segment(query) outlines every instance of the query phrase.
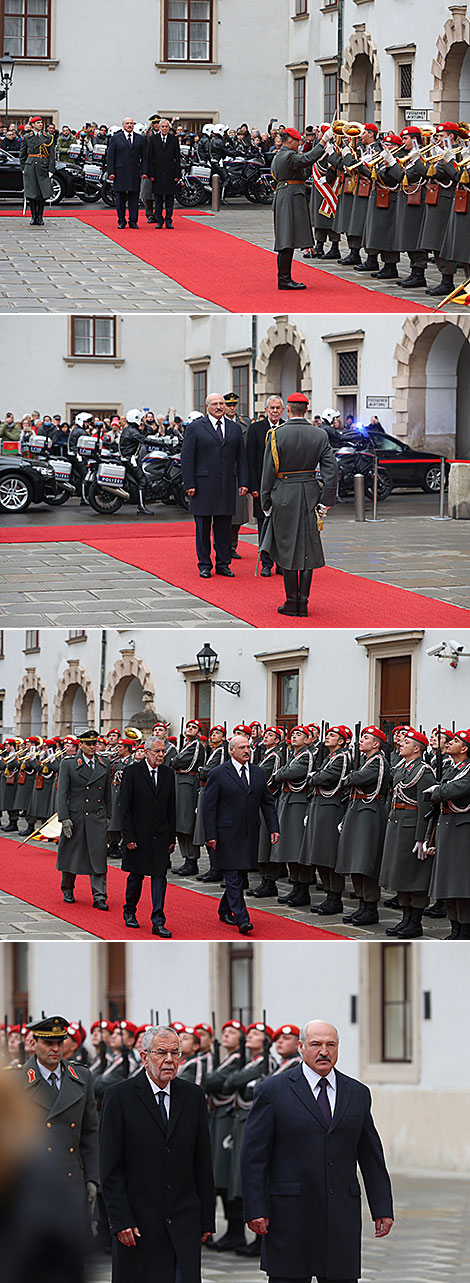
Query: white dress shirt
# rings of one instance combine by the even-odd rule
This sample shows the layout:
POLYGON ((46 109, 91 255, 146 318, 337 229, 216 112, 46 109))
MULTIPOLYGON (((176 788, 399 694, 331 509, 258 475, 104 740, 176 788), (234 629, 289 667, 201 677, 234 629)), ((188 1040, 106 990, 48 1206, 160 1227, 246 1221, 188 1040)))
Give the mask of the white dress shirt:
POLYGON ((145 1071, 156 1100, 157 1106, 158 1108, 159 1106, 158 1096, 162 1090, 164 1093, 164 1103, 168 1121, 170 1114, 170 1084, 163 1088, 160 1088, 149 1075, 147 1071, 145 1071))
MULTIPOLYGON (((324 1075, 319 1075, 304 1062, 302 1064, 302 1070, 316 1100, 317 1100, 320 1093, 320 1081, 324 1075)), ((326 1076, 326 1080, 328 1085, 327 1094, 332 1116, 334 1113, 336 1101, 336 1075, 333 1067, 326 1076)))
POLYGON ((242 772, 246 766, 247 777, 250 784, 250 766, 249 762, 245 763, 242 763, 236 760, 232 756, 231 761, 233 766, 236 770, 241 778, 242 772))
POLYGON ((85 755, 85 753, 82 754, 83 758, 84 764, 92 770, 94 769, 94 758, 90 758, 85 755))
POLYGON ((133 132, 129 133, 127 131, 123 131, 125 132, 126 139, 132 146, 133 140, 133 132))
POLYGON ((215 418, 209 414, 208 417, 215 431, 217 431, 220 426, 224 440, 225 438, 225 420, 223 416, 220 420, 215 418))
POLYGON ((158 779, 158 767, 152 768, 150 764, 146 758, 146 760, 148 769, 153 779, 156 788, 157 787, 158 779))
POLYGON ((37 1066, 41 1075, 48 1084, 52 1085, 50 1082, 50 1076, 52 1072, 56 1078, 58 1089, 60 1090, 62 1079, 62 1071, 61 1064, 58 1065, 55 1070, 51 1070, 42 1064, 36 1057, 37 1066))

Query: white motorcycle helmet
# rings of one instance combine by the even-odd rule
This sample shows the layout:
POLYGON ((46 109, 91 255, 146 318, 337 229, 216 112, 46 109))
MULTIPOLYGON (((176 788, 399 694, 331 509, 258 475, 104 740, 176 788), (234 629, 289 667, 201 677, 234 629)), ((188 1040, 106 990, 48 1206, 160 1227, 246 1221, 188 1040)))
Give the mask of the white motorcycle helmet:
POLYGON ((330 407, 323 410, 322 415, 322 419, 327 422, 331 426, 335 418, 339 417, 339 412, 335 409, 330 407))
POLYGON ((126 413, 126 420, 128 424, 135 425, 140 427, 144 416, 144 412, 137 408, 133 408, 126 413))
POLYGON ((215 132, 216 127, 212 124, 208 124, 204 125, 201 132, 205 135, 209 136, 214 132, 215 132))
POLYGON ((187 416, 185 420, 184 419, 184 424, 187 425, 198 419, 204 417, 200 411, 191 411, 187 416))
POLYGON ((81 428, 84 428, 87 423, 91 423, 93 417, 91 413, 87 412, 80 412, 75 419, 75 424, 81 428))

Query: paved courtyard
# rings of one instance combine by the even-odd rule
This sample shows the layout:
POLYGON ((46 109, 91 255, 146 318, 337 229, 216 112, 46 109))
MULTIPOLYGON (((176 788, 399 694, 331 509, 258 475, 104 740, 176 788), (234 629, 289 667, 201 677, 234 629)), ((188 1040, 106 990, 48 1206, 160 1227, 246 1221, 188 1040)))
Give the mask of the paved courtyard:
MULTIPOLYGON (((2 545, 2 583, 0 589, 0 627, 72 627, 78 622, 84 626, 107 626, 148 625, 154 627, 202 627, 207 623, 223 628, 233 626, 248 627, 237 618, 237 584, 233 583, 233 613, 226 612, 144 571, 122 563, 112 556, 76 541, 66 542, 11 543, 2 545)), ((379 522, 355 523, 352 502, 340 503, 327 517, 323 538, 327 564, 341 570, 470 609, 470 559, 468 545, 468 522, 434 520, 438 513, 438 496, 394 494, 379 509, 379 522)), ((65 510, 41 512, 33 508, 22 518, 5 517, 5 525, 14 529, 15 522, 22 526, 66 524, 71 520, 90 525, 90 532, 100 530, 98 519, 72 501, 65 510)), ((245 529, 239 544, 243 555, 243 542, 257 543, 256 532, 245 529)), ((127 511, 121 519, 130 521, 127 511)))
MULTIPOLYGON (((470 1283, 470 1181, 446 1175, 408 1175, 392 1173, 394 1193, 396 1222, 389 1236, 382 1240, 375 1240, 373 1228, 364 1199, 363 1257, 362 1283, 470 1283)), ((259 1272, 259 1261, 241 1258, 232 1253, 215 1254, 206 1250, 203 1254, 202 1274, 204 1283, 254 1283, 267 1277, 259 1272)), ((110 1257, 101 1257, 92 1271, 90 1283, 109 1283, 111 1276, 110 1257)))
MULTIPOLYGON (((2 216, 2 245, 0 251, 0 313, 17 312, 86 312, 94 311, 195 313, 200 312, 222 312, 226 310, 193 294, 154 267, 148 265, 98 231, 82 222, 73 206, 63 207, 68 216, 47 211, 45 228, 30 229, 28 217, 2 216)), ((271 208, 247 206, 237 200, 214 215, 209 211, 193 219, 273 252, 273 218, 271 208)), ((383 292, 383 283, 365 274, 321 260, 320 268, 338 280, 338 306, 341 310, 341 280, 348 280, 373 292, 383 292)), ((412 312, 414 301, 432 308, 441 300, 429 299, 424 289, 404 292, 392 284, 387 291, 391 296, 401 295, 412 312)), ((427 270, 428 284, 432 286, 441 278, 431 262, 427 270)), ((400 271, 400 277, 408 276, 408 260, 403 256, 400 271)), ((348 252, 344 237, 341 249, 343 256, 348 252)), ((145 215, 140 211, 140 224, 145 227, 145 215)), ((314 288, 315 265, 310 263, 314 288)), ((452 304, 448 310, 455 312, 462 310, 452 304)), ((295 256, 303 262, 301 252, 295 256)))

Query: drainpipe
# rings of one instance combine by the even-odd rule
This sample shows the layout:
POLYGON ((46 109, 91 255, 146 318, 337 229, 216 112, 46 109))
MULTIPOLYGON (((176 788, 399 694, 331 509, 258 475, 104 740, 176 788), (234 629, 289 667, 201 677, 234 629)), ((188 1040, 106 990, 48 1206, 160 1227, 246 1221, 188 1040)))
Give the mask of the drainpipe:
POLYGON ((258 342, 257 333, 257 315, 252 315, 252 378, 253 400, 252 409, 254 417, 255 413, 255 396, 257 380, 257 375, 256 366, 258 342))
POLYGON ((107 632, 104 628, 101 631, 101 648, 100 671, 99 707, 98 729, 101 733, 103 714, 103 697, 106 675, 107 632))
POLYGON ((338 17, 337 36, 337 78, 338 82, 337 91, 337 114, 339 120, 341 117, 341 105, 342 87, 341 70, 343 63, 343 22, 344 0, 338 0, 337 19, 338 17))

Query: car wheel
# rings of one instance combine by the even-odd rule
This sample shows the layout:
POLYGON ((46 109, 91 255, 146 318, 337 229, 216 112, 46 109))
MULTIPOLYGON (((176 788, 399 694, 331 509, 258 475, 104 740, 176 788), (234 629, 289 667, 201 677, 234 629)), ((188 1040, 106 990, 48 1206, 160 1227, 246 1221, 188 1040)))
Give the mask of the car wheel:
POLYGON ((23 512, 30 506, 33 496, 33 491, 32 486, 29 480, 18 475, 13 474, 3 473, 0 477, 0 509, 5 512, 12 513, 23 512))
POLYGON ((52 192, 50 200, 50 205, 58 205, 64 199, 65 193, 65 187, 61 179, 55 173, 51 178, 51 186, 52 192))
POLYGON ((435 493, 440 491, 440 478, 441 472, 440 465, 434 464, 428 468, 425 474, 422 488, 425 493, 435 493))

